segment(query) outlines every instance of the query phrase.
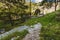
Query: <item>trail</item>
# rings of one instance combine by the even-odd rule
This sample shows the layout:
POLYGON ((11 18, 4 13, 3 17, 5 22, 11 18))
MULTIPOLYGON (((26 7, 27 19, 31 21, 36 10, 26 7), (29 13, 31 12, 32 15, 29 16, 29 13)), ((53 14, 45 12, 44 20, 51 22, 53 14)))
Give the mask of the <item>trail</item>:
POLYGON ((29 34, 26 35, 24 39, 23 37, 23 40, 39 40, 40 38, 40 36, 39 36, 42 25, 39 23, 33 26, 35 27, 33 28, 28 29, 29 33, 29 34))
POLYGON ((26 29, 29 33, 30 34, 27 34, 25 38, 22 39, 25 40, 38 40, 39 38, 40 28, 41 30, 42 25, 39 23, 36 24, 32 26, 34 27, 32 28, 28 26, 21 26, 13 29, 5 33, 1 34, 0 35, 0 40, 6 37, 7 36, 11 35, 12 34, 13 34, 18 31, 19 32, 20 32, 26 29))

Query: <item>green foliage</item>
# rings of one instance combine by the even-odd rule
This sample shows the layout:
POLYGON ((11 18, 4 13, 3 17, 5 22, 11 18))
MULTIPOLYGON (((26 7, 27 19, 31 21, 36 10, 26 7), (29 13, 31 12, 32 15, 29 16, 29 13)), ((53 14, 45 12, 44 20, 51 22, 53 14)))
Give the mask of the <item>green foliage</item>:
MULTIPOLYGON (((26 14, 26 12, 24 12, 28 7, 27 5, 24 5, 24 3, 21 2, 18 2, 21 1, 21 0, 18 1, 18 0, 16 1, 16 0, 4 0, 4 1, 0 1, 0 20, 2 20, 2 23, 0 24, 1 25, 0 28, 2 28, 5 27, 6 25, 9 25, 10 26, 11 25, 11 26, 14 26, 21 23, 22 20, 21 19, 22 19, 21 14, 23 13, 26 14), (14 19, 16 17, 16 19, 14 19), (20 21, 18 22, 18 21, 20 21), (3 25, 5 25, 3 26, 3 25), (21 18, 20 17, 21 17, 21 18), (19 23, 20 22, 20 23, 19 23)), ((8 26, 7 27, 8 27, 8 26)), ((8 29, 9 29, 9 28, 8 29)))

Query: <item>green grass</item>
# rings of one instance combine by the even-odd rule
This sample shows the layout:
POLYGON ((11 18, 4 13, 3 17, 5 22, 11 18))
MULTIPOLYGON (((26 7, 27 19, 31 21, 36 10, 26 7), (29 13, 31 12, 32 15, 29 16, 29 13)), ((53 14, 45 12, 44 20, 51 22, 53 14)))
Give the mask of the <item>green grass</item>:
POLYGON ((55 13, 60 11, 59 9, 58 11, 46 14, 45 16, 36 18, 32 18, 22 24, 23 25, 32 25, 38 23, 38 22, 45 26, 46 25, 48 25, 50 23, 57 23, 57 21, 55 19, 56 14, 55 13))
POLYGON ((30 19, 26 22, 21 25, 32 25, 37 23, 41 23, 42 24, 42 28, 40 34, 41 32, 40 36, 40 40, 60 40, 60 21, 57 21, 55 17, 56 17, 56 14, 54 14, 60 11, 59 9, 58 11, 47 14, 44 16, 43 17, 30 19))
POLYGON ((27 22, 23 23, 23 25, 31 25, 35 24, 39 22, 43 24, 41 25, 47 25, 50 21, 51 20, 52 20, 55 15, 54 13, 55 12, 51 13, 39 18, 33 18, 28 20, 27 22))
MULTIPOLYGON (((60 21, 58 21, 55 19, 56 15, 54 14, 57 12, 53 12, 53 13, 46 15, 45 19, 43 18, 42 20, 46 20, 42 22, 44 24, 41 30, 41 31, 40 38, 41 36, 40 40, 60 40, 60 21), (50 16, 49 17, 49 15, 50 15, 50 16)), ((60 11, 59 9, 58 13, 60 11)))

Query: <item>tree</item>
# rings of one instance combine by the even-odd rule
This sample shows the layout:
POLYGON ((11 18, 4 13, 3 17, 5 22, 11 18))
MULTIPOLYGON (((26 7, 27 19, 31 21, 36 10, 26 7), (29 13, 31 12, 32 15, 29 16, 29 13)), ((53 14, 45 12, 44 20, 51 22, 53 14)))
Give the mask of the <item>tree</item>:
POLYGON ((59 0, 55 0, 55 10, 56 12, 56 8, 58 4, 59 0))
POLYGON ((40 6, 43 6, 47 8, 51 8, 51 7, 53 3, 53 2, 47 0, 43 0, 40 4, 40 6))
MULTIPOLYGON (((4 13, 6 12, 7 14, 6 15, 8 14, 8 16, 7 16, 9 18, 9 21, 10 21, 11 25, 13 25, 14 23, 13 23, 13 20, 17 20, 20 19, 19 17, 21 16, 19 14, 21 14, 22 13, 22 11, 25 11, 25 9, 27 9, 28 8, 28 6, 24 5, 24 3, 23 2, 20 2, 21 0, 4 0, 4 1, 0 1, 5 4, 8 8, 7 8, 7 12, 5 11, 6 9, 5 10, 3 9, 5 12, 4 13), (13 19, 14 16, 18 17, 18 19, 17 18, 16 19, 13 19), (14 14, 14 16, 12 16, 14 14), (15 15, 16 13, 17 15, 15 15), (12 11, 12 10, 14 10, 12 11), (12 8, 13 8, 13 9, 12 8), (11 16, 12 16, 12 17, 11 16)), ((25 2, 25 1, 24 1, 25 2)))
POLYGON ((56 10, 57 4, 56 0, 55 1, 55 12, 56 10))

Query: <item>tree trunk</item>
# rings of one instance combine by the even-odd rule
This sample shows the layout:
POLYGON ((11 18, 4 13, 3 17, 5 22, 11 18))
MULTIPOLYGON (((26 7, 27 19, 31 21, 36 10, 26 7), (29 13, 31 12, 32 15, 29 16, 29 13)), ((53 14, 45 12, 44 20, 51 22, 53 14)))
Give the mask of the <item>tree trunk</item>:
POLYGON ((13 25, 13 23, 10 12, 8 15, 10 24, 11 24, 12 27, 13 25))
POLYGON ((57 0, 55 0, 55 10, 56 12, 57 4, 57 0))

